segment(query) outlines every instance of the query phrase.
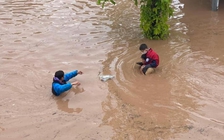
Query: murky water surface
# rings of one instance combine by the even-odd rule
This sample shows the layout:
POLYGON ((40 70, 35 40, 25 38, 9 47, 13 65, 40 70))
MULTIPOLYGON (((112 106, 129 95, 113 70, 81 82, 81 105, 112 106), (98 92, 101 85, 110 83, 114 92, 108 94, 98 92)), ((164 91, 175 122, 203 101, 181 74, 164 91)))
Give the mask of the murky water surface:
POLYGON ((47 139, 66 139, 70 140, 77 139, 92 139, 103 140, 107 139, 130 140, 191 140, 224 140, 224 134, 224 54, 224 39, 224 3, 220 1, 220 8, 218 12, 210 12, 210 1, 206 0, 195 1, 183 0, 173 0, 172 6, 176 9, 174 15, 170 20, 170 39, 161 41, 151 41, 143 38, 139 25, 139 8, 129 1, 119 1, 116 6, 107 5, 105 9, 101 9, 94 0, 89 1, 55 0, 33 1, 11 1, 1 0, 0 5, 0 61, 1 65, 0 72, 0 89, 1 93, 0 104, 0 139, 28 139, 47 139), (51 95, 51 82, 54 72, 60 69, 68 72, 75 69, 82 70, 84 74, 73 79, 81 82, 81 86, 73 88, 58 98, 51 95), (161 62, 155 73, 148 76, 141 75, 135 63, 140 60, 140 53, 137 49, 141 43, 146 43, 160 55, 161 62), (101 82, 98 77, 98 73, 115 75, 114 79, 107 82, 101 82))

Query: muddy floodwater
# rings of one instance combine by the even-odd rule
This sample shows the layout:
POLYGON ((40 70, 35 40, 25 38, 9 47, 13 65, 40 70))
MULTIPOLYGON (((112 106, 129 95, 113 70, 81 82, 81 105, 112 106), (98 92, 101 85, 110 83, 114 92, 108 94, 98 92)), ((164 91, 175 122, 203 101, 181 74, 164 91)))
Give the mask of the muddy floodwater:
POLYGON ((139 8, 134 5, 133 1, 121 0, 114 6, 109 4, 103 9, 93 0, 0 0, 0 7, 0 118, 0 140, 137 140, 224 140, 224 1, 220 0, 220 9, 216 12, 211 12, 211 0, 173 0, 174 15, 169 19, 170 31, 170 37, 166 40, 148 40, 144 38, 139 27, 139 8), (83 71, 84 75, 79 75, 70 81, 78 81, 82 84, 57 97, 53 96, 51 92, 52 79, 55 71, 62 70, 69 72, 77 69, 83 71), (141 53, 137 49, 143 42, 154 49, 160 55, 160 65, 153 74, 146 76, 140 74, 135 63, 140 60, 141 53), (115 75, 114 79, 104 82, 99 80, 99 74, 106 74, 115 75))

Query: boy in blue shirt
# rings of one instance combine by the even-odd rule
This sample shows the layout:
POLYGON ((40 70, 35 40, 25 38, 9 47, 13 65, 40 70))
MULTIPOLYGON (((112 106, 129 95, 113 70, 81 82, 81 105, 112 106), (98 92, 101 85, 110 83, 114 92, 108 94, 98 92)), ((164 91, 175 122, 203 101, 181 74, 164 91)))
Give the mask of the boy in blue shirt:
POLYGON ((64 92, 69 90, 74 85, 80 85, 80 83, 78 81, 70 83, 71 82, 68 82, 70 79, 78 75, 79 74, 83 74, 83 72, 81 71, 76 70, 65 74, 64 73, 62 70, 60 70, 56 72, 55 73, 52 84, 52 92, 55 96, 59 96, 60 95, 64 92))

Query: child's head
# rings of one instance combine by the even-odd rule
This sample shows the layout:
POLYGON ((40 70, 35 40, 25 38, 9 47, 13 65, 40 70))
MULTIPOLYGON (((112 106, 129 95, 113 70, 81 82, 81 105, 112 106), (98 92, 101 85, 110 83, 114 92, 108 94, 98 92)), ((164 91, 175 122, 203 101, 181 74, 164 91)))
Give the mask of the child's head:
POLYGON ((148 48, 146 44, 141 44, 139 48, 139 49, 144 55, 148 50, 148 48))
POLYGON ((59 80, 63 80, 64 78, 64 72, 61 70, 55 72, 55 78, 56 76, 59 80))

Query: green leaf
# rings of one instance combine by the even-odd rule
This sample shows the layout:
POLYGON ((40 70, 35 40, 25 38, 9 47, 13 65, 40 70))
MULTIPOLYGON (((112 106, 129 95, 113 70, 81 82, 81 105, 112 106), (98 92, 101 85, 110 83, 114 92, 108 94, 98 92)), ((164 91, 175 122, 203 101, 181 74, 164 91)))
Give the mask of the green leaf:
POLYGON ((97 0, 97 5, 100 5, 101 4, 101 0, 97 0))
POLYGON ((134 0, 135 5, 137 6, 138 5, 138 1, 136 0, 134 0))
POLYGON ((114 0, 110 0, 111 3, 115 5, 115 1, 114 0))

